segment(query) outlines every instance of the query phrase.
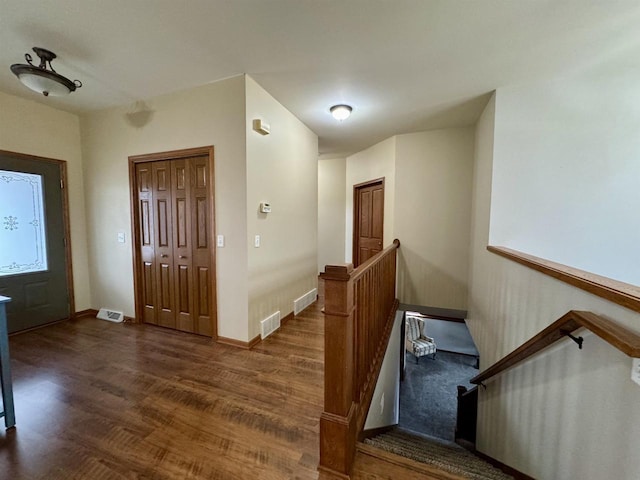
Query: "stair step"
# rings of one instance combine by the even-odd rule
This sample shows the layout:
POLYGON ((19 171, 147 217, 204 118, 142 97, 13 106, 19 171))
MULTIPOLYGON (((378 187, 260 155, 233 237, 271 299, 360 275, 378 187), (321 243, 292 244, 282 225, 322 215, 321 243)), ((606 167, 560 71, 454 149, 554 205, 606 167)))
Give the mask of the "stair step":
POLYGON ((376 458, 386 463, 389 463, 397 466, 402 467, 403 471, 407 470, 419 473, 430 479, 445 480, 466 480, 467 477, 444 471, 434 466, 411 459, 373 446, 365 443, 358 443, 356 447, 360 453, 376 458))
POLYGON ((478 480, 505 480, 513 478, 475 455, 456 444, 399 429, 393 430, 365 440, 366 444, 397 455, 422 463, 451 474, 464 478, 478 480))

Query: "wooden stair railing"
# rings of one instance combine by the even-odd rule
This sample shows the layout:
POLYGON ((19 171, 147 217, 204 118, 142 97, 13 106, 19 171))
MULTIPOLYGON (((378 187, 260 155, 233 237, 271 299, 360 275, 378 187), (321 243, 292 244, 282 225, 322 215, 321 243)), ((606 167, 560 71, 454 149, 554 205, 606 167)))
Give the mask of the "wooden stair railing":
POLYGON ((347 479, 352 468, 357 437, 363 428, 388 341, 398 305, 396 297, 396 257, 400 242, 396 238, 391 245, 355 269, 352 264, 342 265, 327 265, 320 277, 324 280, 325 298, 325 353, 324 408, 320 421, 320 463, 318 468, 347 479))
POLYGON ((577 342, 581 348, 582 341, 581 337, 576 338, 572 333, 581 328, 585 328, 591 331, 616 348, 631 357, 640 358, 640 335, 612 321, 588 311, 578 311, 572 310, 553 323, 509 354, 470 380, 473 384, 481 384, 490 378, 510 368, 559 340, 566 338, 570 338, 577 342))

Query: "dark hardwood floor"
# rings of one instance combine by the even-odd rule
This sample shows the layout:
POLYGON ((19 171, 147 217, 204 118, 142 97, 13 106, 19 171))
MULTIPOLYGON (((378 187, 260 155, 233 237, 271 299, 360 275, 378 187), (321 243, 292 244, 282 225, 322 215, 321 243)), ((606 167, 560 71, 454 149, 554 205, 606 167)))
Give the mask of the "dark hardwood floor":
MULTIPOLYGON (((251 351, 218 344, 205 338, 151 326, 112 323, 94 319, 70 321, 10 337, 17 424, 16 430, 0 431, 0 480, 108 479, 318 479, 318 461, 319 421, 323 400, 323 318, 315 303, 251 351)), ((359 454, 353 479, 387 479, 404 477, 391 467, 377 475, 367 457, 359 454)))

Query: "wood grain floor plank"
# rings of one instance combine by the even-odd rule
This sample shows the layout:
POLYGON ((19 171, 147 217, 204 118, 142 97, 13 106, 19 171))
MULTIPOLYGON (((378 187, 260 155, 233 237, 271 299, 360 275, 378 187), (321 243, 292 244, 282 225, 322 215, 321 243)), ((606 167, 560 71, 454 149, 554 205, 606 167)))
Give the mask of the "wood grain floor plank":
MULTIPOLYGON (((319 442, 319 419, 323 409, 324 337, 323 317, 318 306, 314 304, 250 351, 215 343, 202 337, 151 326, 112 323, 90 318, 64 322, 10 338, 17 422, 17 429, 0 433, 0 478, 16 480, 207 479, 318 480, 319 442)), ((391 479, 394 466, 382 468, 359 454, 353 479, 391 479)))

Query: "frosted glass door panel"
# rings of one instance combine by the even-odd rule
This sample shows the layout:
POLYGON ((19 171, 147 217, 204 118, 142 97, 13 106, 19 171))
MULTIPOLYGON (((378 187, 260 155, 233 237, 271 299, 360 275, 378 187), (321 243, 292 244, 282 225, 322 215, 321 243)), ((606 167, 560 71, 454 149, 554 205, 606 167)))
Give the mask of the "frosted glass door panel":
POLYGON ((47 259, 42 176, 34 174, 0 170, 0 276, 43 271, 47 270, 47 259))

